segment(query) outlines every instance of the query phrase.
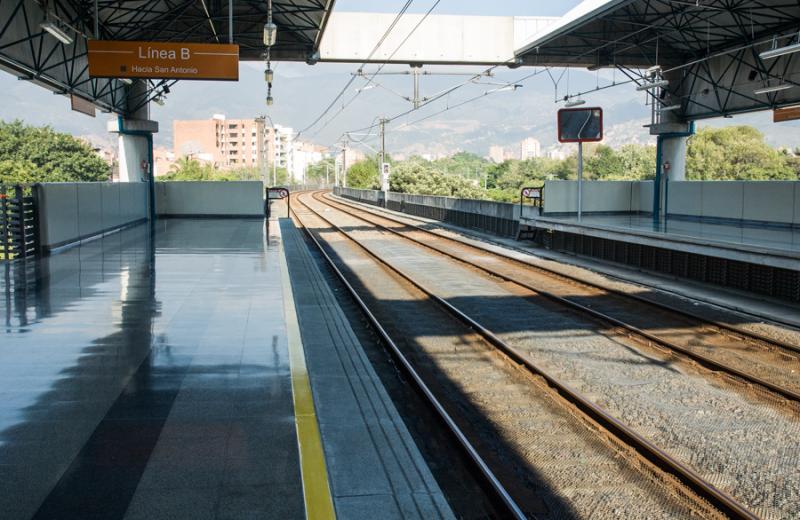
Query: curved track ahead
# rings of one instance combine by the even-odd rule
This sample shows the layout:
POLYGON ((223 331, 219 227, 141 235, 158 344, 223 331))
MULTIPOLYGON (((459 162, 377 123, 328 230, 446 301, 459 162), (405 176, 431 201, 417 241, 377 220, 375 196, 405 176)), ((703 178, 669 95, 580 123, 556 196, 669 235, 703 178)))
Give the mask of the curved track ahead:
POLYGON ((317 200, 347 213, 365 222, 414 242, 498 278, 515 284, 527 290, 604 322, 614 327, 620 327, 636 339, 668 349, 672 352, 687 357, 711 370, 725 373, 736 379, 758 386, 787 400, 800 404, 800 346, 719 322, 704 320, 681 310, 634 295, 604 287, 535 266, 519 259, 497 253, 390 217, 334 200, 318 191, 314 196, 317 200))
MULTIPOLYGON (((503 353, 508 359, 540 377, 563 398, 575 406, 591 421, 601 426, 656 467, 678 479, 687 489, 680 494, 685 496, 695 494, 701 496, 727 515, 738 518, 757 518, 757 516, 739 503, 736 499, 711 484, 690 468, 659 448, 585 397, 534 364, 528 356, 509 345, 492 332, 423 285, 410 274, 399 269, 368 246, 354 237, 352 233, 338 226, 298 197, 297 199, 318 221, 323 223, 322 227, 335 230, 339 234, 358 246, 373 260, 389 270, 423 293, 442 309, 477 333, 488 343, 503 353)), ((324 246, 315 238, 316 244, 324 251, 324 246)), ((328 257, 331 264, 336 263, 328 257)), ((304 220, 296 215, 299 221, 304 220)), ((329 240, 327 233, 325 241, 329 240)))

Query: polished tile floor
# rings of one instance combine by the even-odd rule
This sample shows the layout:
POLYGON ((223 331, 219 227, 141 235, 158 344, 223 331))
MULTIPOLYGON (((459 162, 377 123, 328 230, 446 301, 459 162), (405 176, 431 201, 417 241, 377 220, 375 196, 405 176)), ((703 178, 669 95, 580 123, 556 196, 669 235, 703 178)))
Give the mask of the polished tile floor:
POLYGON ((0 319, 5 320, 0 336, 0 519, 49 518, 303 518, 303 506, 293 417, 277 246, 268 242, 262 220, 175 219, 158 221, 152 234, 148 225, 139 226, 26 265, 0 265, 0 319))

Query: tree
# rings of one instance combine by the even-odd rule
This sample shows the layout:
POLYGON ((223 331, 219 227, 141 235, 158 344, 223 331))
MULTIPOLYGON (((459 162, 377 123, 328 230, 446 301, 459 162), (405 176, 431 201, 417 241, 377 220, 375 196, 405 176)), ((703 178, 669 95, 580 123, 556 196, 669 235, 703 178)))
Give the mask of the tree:
POLYGON ((314 184, 324 184, 327 176, 329 182, 333 184, 335 173, 335 164, 333 159, 327 158, 308 167, 306 173, 306 182, 314 184))
POLYGON ((479 185, 476 179, 467 179, 459 175, 448 175, 439 170, 433 165, 422 160, 397 162, 389 178, 390 190, 402 193, 413 193, 476 199, 485 198, 485 191, 479 185))
POLYGON ((604 145, 597 146, 591 154, 587 157, 585 162, 584 177, 588 179, 601 180, 636 180, 653 179, 655 172, 655 165, 656 155, 654 146, 645 146, 633 144, 627 144, 616 150, 604 145))
POLYGON ((762 134, 754 128, 747 126, 733 126, 724 128, 703 128, 689 139, 687 154, 687 178, 695 180, 797 180, 798 173, 789 157, 766 144, 762 134))
POLYGON ((0 156, 2 164, 0 168, 0 182, 5 183, 97 181, 105 181, 110 178, 111 168, 87 143, 68 134, 56 132, 50 127, 32 127, 17 120, 9 123, 0 121, 0 156))
POLYGON ((449 157, 439 159, 432 161, 432 165, 439 171, 449 174, 456 174, 466 178, 475 179, 482 182, 484 174, 492 164, 485 159, 475 154, 467 152, 461 151, 449 157))
MULTIPOLYGON (((184 156, 175 161, 171 167, 170 173, 156 178, 157 181, 230 181, 253 180, 258 181, 262 179, 262 173, 257 167, 242 167, 237 169, 227 170, 221 170, 208 163, 202 163, 194 158, 184 156)), ((282 179, 279 174, 279 183, 286 182, 285 169, 279 168, 278 173, 283 173, 282 179)))
POLYGON ((367 157, 367 158, 354 164, 347 169, 347 187, 363 189, 380 189, 380 181, 379 176, 378 161, 376 157, 367 157))
POLYGON ((206 163, 202 163, 196 159, 188 156, 183 156, 176 160, 172 165, 168 174, 158 177, 157 180, 162 181, 200 181, 221 180, 214 177, 218 170, 211 165, 206 163))

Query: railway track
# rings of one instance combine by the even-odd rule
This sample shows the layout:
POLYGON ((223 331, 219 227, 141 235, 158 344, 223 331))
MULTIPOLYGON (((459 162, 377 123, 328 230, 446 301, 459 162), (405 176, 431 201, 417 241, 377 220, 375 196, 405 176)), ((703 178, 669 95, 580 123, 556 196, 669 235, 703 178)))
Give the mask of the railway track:
POLYGON ((654 302, 642 297, 606 288, 536 266, 522 260, 441 235, 408 223, 333 200, 317 191, 313 197, 322 203, 348 213, 356 218, 488 274, 599 320, 650 346, 656 346, 687 358, 715 372, 726 374, 735 380, 759 387, 792 403, 800 403, 800 346, 717 322, 707 322, 679 309, 654 302))
MULTIPOLYGON (((501 400, 524 398, 516 405, 524 408, 535 406, 536 400, 525 401, 524 397, 531 398, 530 391, 537 388, 537 381, 541 380, 557 395, 562 407, 573 407, 584 422, 593 425, 594 436, 601 438, 608 434, 613 440, 613 445, 636 454, 647 461, 639 477, 656 474, 655 480, 671 490, 665 493, 672 499, 677 496, 682 497, 681 507, 688 507, 694 515, 716 516, 714 509, 706 509, 694 497, 701 497, 726 515, 735 518, 757 518, 759 517, 726 492, 719 489, 688 466, 673 457, 565 383, 532 362, 529 356, 510 345, 476 320, 460 310, 408 273, 384 258, 380 253, 353 236, 353 232, 342 228, 303 200, 296 197, 306 214, 300 217, 295 208, 295 217, 335 269, 338 275, 348 286, 384 339, 392 345, 392 349, 403 356, 387 331, 388 327, 382 324, 342 271, 337 266, 337 262, 326 251, 333 239, 329 231, 321 232, 321 230, 332 230, 348 244, 362 253, 358 263, 360 283, 378 278, 365 271, 366 265, 364 258, 369 258, 371 263, 379 266, 425 297, 411 298, 428 303, 432 302, 452 319, 456 320, 509 361, 511 366, 523 367, 530 375, 525 386, 527 394, 518 397, 509 383, 503 383, 497 375, 490 376, 492 384, 506 389, 501 400), (307 220, 315 218, 316 224, 309 226, 307 220), (671 487, 670 482, 681 483, 677 488, 671 487), (325 239, 317 238, 324 235, 325 239), (316 233, 309 228, 316 229, 316 233)), ((635 499, 627 505, 631 517, 636 516, 644 518, 657 516, 648 511, 644 502, 638 504, 635 499)), ((459 377, 475 368, 470 365, 478 365, 477 357, 472 355, 456 369, 447 374, 451 377, 459 377)), ((557 437, 560 448, 568 452, 572 448, 569 437, 557 437)), ((454 362, 452 352, 445 350, 446 358, 436 361, 441 367, 454 362)), ((479 411, 489 417, 502 418, 506 415, 494 413, 490 410, 479 411)), ((548 445, 547 439, 537 438, 533 445, 548 445)), ((406 358, 402 365, 413 371, 412 363, 406 358)), ((344 256, 340 244, 335 256, 344 256)), ((596 510, 587 516, 603 517, 596 510)), ((483 375, 481 388, 485 387, 487 375, 483 375)), ((461 332, 461 342, 468 342, 465 334, 461 332)), ((433 395, 433 391, 426 386, 424 392, 433 395)), ((460 382, 457 384, 470 387, 470 382, 460 382)), ((386 300, 380 299, 373 302, 377 305, 386 300)), ((418 320, 423 318, 421 314, 413 314, 418 320)), ((484 462, 478 465, 488 469, 488 465, 484 462)), ((602 471, 592 476, 600 479, 602 471)), ((478 398, 479 403, 492 403, 478 398)), ((366 295, 375 293, 366 288, 366 295)), ((347 258, 339 258, 339 262, 346 262, 347 258)), ((414 380, 422 381, 423 377, 417 376, 414 380)), ((619 476, 628 475, 622 469, 619 476)), ((511 375, 519 372, 511 368, 511 375)), ((618 512, 604 516, 618 516, 618 512)), ((390 295, 382 297, 393 301, 390 295)), ((445 423, 455 423, 452 418, 445 423)), ((467 438, 462 433, 456 437, 467 438)), ((529 433, 523 430, 521 436, 529 433)), ((679 514, 687 514, 686 509, 679 514)))

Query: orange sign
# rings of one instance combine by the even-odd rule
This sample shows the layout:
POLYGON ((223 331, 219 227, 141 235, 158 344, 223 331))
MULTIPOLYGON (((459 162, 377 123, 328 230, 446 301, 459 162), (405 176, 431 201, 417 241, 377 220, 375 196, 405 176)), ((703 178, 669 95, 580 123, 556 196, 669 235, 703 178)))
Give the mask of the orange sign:
POLYGON ((794 106, 792 107, 777 109, 773 111, 773 122, 782 122, 800 119, 800 106, 794 106))
POLYGON ((90 77, 146 78, 159 79, 234 80, 238 80, 239 46, 234 44, 211 44, 97 40, 88 40, 88 60, 90 77))

